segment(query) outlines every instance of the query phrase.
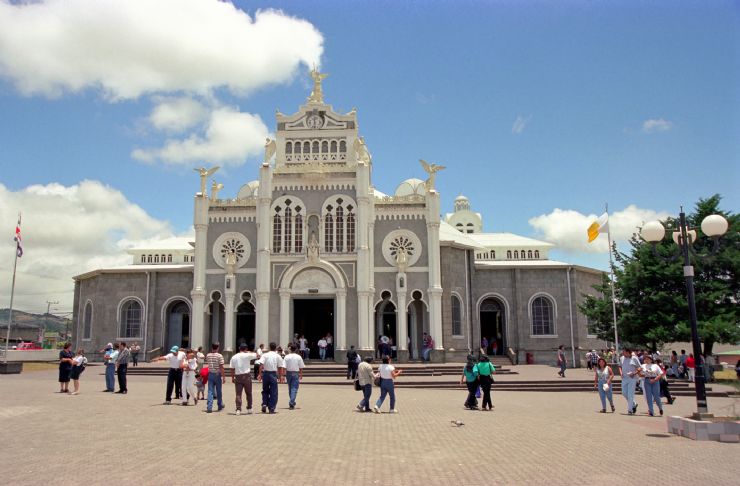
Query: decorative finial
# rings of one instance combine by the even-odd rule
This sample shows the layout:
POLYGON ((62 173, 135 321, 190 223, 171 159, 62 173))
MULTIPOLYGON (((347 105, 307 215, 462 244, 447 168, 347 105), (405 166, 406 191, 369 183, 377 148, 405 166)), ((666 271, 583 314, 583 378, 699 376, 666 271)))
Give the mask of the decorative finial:
POLYGON ((220 190, 224 187, 223 183, 218 183, 214 180, 212 181, 211 192, 211 200, 215 201, 216 200, 218 199, 218 194, 220 190))
POLYGON ((446 168, 447 167, 435 164, 429 164, 424 160, 420 158, 420 163, 429 176, 425 182, 425 186, 428 191, 434 190, 435 177, 437 172, 446 168))
POLYGON ((322 86, 322 82, 327 76, 328 78, 328 73, 320 73, 315 67, 311 70, 310 75, 314 82, 314 86, 312 91, 307 101, 311 103, 324 103, 323 96, 322 86))

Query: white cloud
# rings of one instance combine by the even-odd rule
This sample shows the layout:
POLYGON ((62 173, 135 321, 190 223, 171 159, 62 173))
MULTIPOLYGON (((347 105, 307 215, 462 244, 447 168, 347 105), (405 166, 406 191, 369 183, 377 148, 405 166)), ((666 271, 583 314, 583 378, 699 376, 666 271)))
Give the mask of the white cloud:
POLYGON ((513 124, 511 129, 512 133, 518 135, 522 133, 528 124, 531 119, 531 116, 526 116, 518 115, 513 124))
POLYGON ((269 134, 269 130, 259 116, 241 112, 233 108, 221 107, 212 111, 202 134, 193 134, 183 139, 168 139, 162 147, 151 149, 137 149, 132 152, 132 157, 138 160, 151 163, 158 161, 172 165, 181 164, 185 165, 202 162, 219 163, 227 165, 242 165, 248 157, 257 155, 263 152, 265 140, 269 134))
MULTIPOLYGON (((14 307, 24 310, 45 311, 44 300, 59 300, 59 311, 71 311, 74 285, 71 277, 101 267, 131 264, 131 257, 124 250, 141 242, 173 237, 173 232, 168 222, 151 217, 142 208, 128 200, 121 192, 97 181, 86 180, 68 187, 55 183, 44 185, 34 185, 13 192, 0 183, 0 227, 8 237, 0 239, 0 250, 4 256, 0 261, 0 295, 9 297, 13 261, 11 257, 15 243, 11 238, 18 211, 22 211, 22 231, 25 254, 18 261, 16 288, 14 307)), ((0 306, 5 307, 10 302, 2 302, 0 306)))
POLYGON ((661 118, 657 119, 651 119, 645 120, 642 124, 642 132, 646 134, 650 134, 660 132, 664 132, 668 131, 672 128, 673 124, 672 122, 661 118))
POLYGON ((257 11, 253 18, 230 3, 216 0, 45 0, 12 4, 7 0, 0 0, 0 74, 11 80, 23 94, 53 96, 90 89, 100 90, 108 100, 131 99, 147 94, 182 91, 205 94, 219 87, 225 87, 236 93, 244 93, 266 85, 289 81, 300 65, 318 65, 323 49, 323 38, 320 32, 308 22, 274 10, 257 11))
POLYGON ((154 100, 157 103, 148 118, 149 123, 156 129, 168 132, 181 132, 203 122, 208 116, 208 109, 201 103, 189 97, 159 97, 154 100))
MULTIPOLYGON (((587 243, 587 229, 600 215, 592 214, 586 215, 573 210, 565 210, 556 208, 550 213, 531 218, 528 222, 545 240, 555 244, 560 250, 575 252, 608 252, 608 244, 606 235, 601 235, 592 243, 587 243)), ((667 219, 669 213, 640 208, 634 205, 630 205, 623 210, 614 212, 609 215, 609 222, 612 239, 618 242, 625 242, 633 235, 644 222, 667 219)))

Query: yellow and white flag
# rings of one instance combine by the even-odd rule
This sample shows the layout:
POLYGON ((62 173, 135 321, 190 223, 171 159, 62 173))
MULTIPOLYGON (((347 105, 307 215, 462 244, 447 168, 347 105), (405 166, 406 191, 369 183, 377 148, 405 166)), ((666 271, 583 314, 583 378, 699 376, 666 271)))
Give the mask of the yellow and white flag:
POLYGON ((608 218, 608 213, 604 213, 595 221, 587 228, 588 242, 591 243, 597 238, 599 234, 603 233, 607 233, 609 231, 608 218))

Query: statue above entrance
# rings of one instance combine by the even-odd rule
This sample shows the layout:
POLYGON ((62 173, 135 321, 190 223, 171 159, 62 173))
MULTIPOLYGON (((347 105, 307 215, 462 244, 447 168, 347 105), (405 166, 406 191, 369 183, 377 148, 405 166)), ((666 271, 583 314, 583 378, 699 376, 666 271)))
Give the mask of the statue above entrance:
POLYGON ((328 73, 321 73, 315 68, 313 68, 310 73, 310 75, 314 82, 314 86, 312 91, 310 95, 307 100, 308 102, 317 103, 324 103, 323 97, 322 84, 321 84, 324 79, 328 77, 328 73))
POLYGON ((316 263, 319 259, 319 245, 315 235, 315 233, 311 233, 310 239, 307 248, 307 253, 309 262, 316 263))

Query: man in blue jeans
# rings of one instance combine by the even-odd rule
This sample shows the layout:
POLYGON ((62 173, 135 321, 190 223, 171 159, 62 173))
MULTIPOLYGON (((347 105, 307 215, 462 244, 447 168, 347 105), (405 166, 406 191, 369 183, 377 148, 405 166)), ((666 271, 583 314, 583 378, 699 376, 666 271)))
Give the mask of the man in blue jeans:
POLYGON ((361 412, 371 412, 370 403, 374 378, 374 373, 372 367, 372 356, 367 356, 359 365, 357 372, 357 378, 363 393, 363 398, 357 406, 357 410, 361 412))
POLYGON ((260 364, 260 369, 258 379, 262 381, 263 388, 262 391, 262 404, 261 409, 262 413, 267 413, 268 409, 270 414, 274 414, 277 405, 278 397, 278 382, 279 378, 285 370, 285 366, 283 358, 276 352, 277 347, 276 343, 272 342, 269 345, 270 351, 263 354, 259 360, 260 364))
POLYGON ((118 357, 119 351, 114 348, 112 343, 108 343, 105 349, 104 359, 105 365, 105 374, 106 388, 103 392, 114 392, 115 386, 116 360, 118 357))
POLYGON ((296 346, 292 344, 288 347, 289 353, 284 359, 285 370, 289 392, 289 409, 294 410, 296 403, 296 398, 300 382, 302 379, 302 371, 305 366, 304 362, 300 354, 296 353, 296 346))
POLYGON ((636 413, 637 405, 634 400, 635 392, 640 366, 639 359, 635 356, 633 356, 629 348, 623 348, 623 355, 620 359, 620 374, 622 378, 621 386, 623 395, 627 401, 628 411, 629 416, 636 413))
POLYGON ((219 343, 213 343, 211 353, 207 354, 205 362, 209 369, 208 380, 207 413, 212 413, 214 394, 217 394, 218 411, 220 412, 224 408, 222 392, 222 386, 225 382, 224 361, 224 357, 218 352, 220 347, 219 343))

